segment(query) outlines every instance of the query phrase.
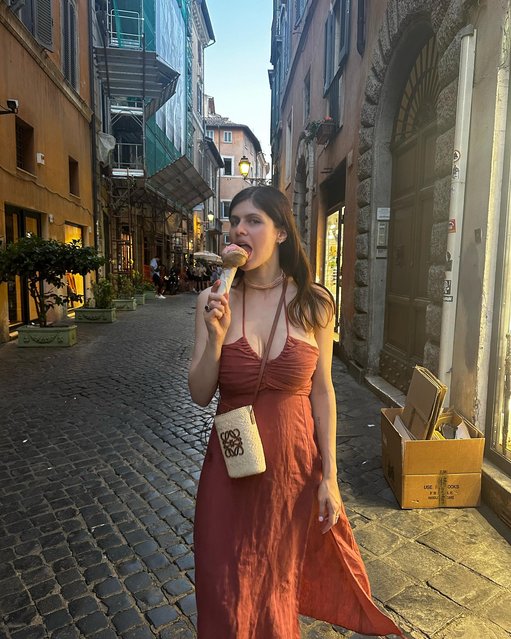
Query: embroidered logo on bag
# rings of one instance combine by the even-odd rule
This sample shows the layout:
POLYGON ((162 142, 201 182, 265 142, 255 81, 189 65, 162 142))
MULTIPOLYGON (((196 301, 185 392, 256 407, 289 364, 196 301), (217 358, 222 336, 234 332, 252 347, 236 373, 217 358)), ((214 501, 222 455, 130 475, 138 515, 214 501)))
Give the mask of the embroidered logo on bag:
POLYGON ((235 429, 222 432, 220 436, 225 455, 227 458, 239 456, 244 454, 243 444, 239 429, 235 429))

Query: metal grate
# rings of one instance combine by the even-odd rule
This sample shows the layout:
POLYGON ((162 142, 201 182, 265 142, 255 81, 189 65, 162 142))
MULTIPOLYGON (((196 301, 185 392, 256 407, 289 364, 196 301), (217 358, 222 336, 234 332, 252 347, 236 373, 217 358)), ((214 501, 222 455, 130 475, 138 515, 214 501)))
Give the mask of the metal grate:
POLYGON ((437 68, 438 62, 438 56, 435 37, 433 35, 422 49, 410 73, 402 98, 395 125, 394 142, 400 143, 405 141, 415 134, 417 130, 436 118, 436 112, 438 97, 440 91, 437 68))

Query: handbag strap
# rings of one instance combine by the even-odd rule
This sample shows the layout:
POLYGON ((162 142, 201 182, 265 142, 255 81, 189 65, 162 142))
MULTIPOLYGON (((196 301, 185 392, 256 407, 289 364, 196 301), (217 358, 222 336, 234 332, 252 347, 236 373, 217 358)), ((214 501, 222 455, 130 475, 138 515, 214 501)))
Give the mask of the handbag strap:
POLYGON ((283 282, 283 288, 269 337, 263 355, 258 377, 255 394, 252 401, 252 405, 254 404, 259 391, 264 371, 268 358, 273 339, 277 326, 281 311, 285 298, 287 286, 287 278, 285 278, 283 282))

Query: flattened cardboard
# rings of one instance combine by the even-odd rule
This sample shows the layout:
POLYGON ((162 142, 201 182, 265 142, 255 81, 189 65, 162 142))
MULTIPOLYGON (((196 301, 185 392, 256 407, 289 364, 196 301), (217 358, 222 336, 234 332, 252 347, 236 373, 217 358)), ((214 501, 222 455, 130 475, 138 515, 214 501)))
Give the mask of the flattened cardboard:
POLYGON ((431 437, 437 419, 440 413, 447 388, 427 368, 416 366, 413 372, 406 400, 402 418, 405 425, 415 438, 421 440, 427 439, 431 437))
POLYGON ((384 474, 402 508, 470 507, 478 505, 480 496, 481 472, 484 447, 484 437, 471 423, 464 420, 472 436, 472 439, 450 440, 403 440, 393 424, 395 417, 402 414, 403 408, 385 408, 381 410, 382 460, 384 474))

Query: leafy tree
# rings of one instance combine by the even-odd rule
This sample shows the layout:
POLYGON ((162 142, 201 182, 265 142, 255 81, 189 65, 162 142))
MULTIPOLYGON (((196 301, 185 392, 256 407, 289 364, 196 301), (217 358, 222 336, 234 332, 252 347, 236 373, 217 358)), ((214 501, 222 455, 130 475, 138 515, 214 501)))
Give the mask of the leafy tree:
POLYGON ((83 247, 78 240, 74 240, 70 243, 63 243, 53 239, 43 239, 33 234, 8 245, 4 250, 0 251, 0 282, 5 282, 17 276, 27 281, 29 292, 34 301, 38 317, 38 322, 41 327, 47 326, 47 312, 56 306, 60 306, 70 301, 81 301, 81 296, 67 289, 66 283, 64 278, 66 273, 77 274, 84 276, 91 271, 100 267, 104 262, 104 258, 98 255, 96 250, 92 247, 83 247), (47 293, 45 282, 49 285, 50 289, 47 293), (66 290, 67 294, 62 294, 62 290, 66 290))

